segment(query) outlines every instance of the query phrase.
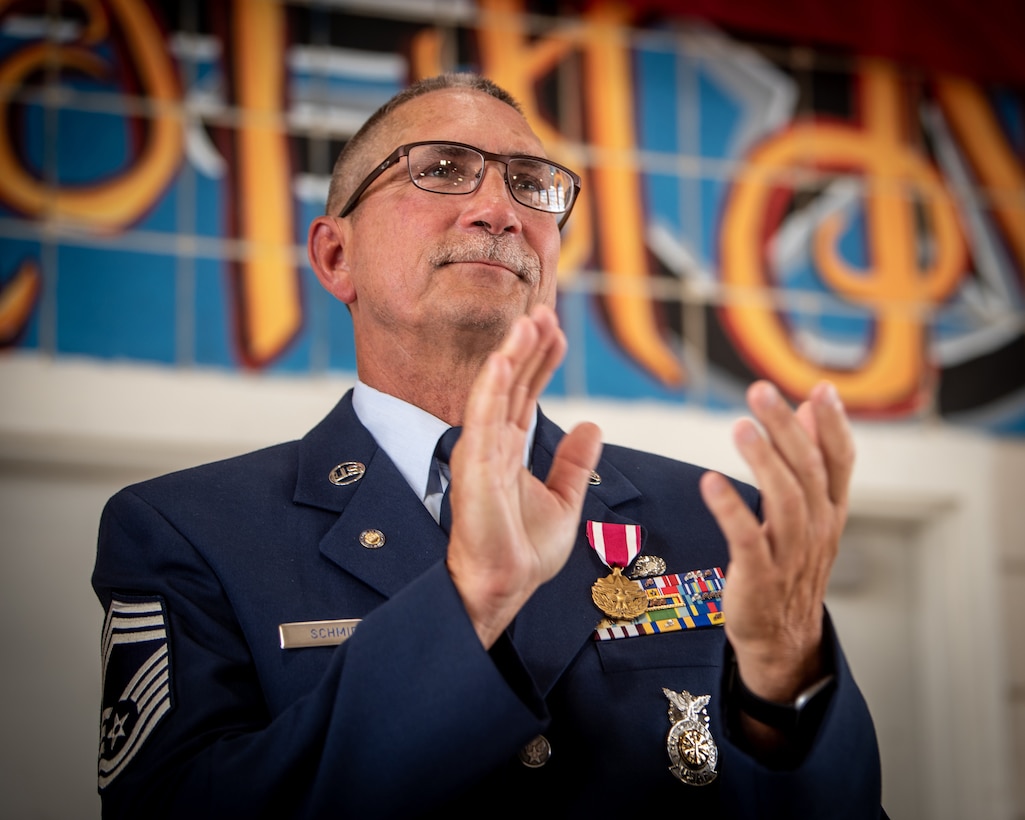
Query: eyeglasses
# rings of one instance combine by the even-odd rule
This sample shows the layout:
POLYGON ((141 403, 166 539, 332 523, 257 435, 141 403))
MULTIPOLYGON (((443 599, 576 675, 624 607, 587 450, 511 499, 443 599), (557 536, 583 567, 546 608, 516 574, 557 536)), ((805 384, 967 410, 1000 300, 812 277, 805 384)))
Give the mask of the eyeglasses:
POLYGON ((436 194, 468 194, 477 189, 483 179, 486 161, 496 161, 505 165, 505 180, 510 193, 516 201, 535 210, 562 215, 557 226, 561 229, 567 220, 580 189, 581 177, 567 168, 544 158, 525 155, 510 156, 490 153, 466 144, 451 142, 425 141, 399 146, 370 173, 356 189, 337 216, 346 217, 354 210, 362 195, 374 181, 402 157, 406 157, 410 179, 417 188, 436 194))

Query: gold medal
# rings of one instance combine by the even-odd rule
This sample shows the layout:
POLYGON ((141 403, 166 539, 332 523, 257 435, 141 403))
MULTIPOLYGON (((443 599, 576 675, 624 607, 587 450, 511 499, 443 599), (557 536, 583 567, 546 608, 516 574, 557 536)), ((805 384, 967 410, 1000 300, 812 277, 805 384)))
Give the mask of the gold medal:
POLYGON ((614 620, 630 620, 643 614, 647 610, 648 596, 640 584, 623 576, 620 566, 613 566, 611 574, 607 577, 598 579, 592 587, 592 600, 601 611, 614 620))
POLYGON ((591 546, 604 564, 610 568, 611 574, 604 578, 599 578, 592 587, 592 599, 596 606, 610 618, 617 621, 631 620, 646 612, 648 597, 640 582, 624 577, 623 570, 639 555, 641 544, 641 527, 635 524, 612 523, 589 520, 587 524, 587 535, 591 546))

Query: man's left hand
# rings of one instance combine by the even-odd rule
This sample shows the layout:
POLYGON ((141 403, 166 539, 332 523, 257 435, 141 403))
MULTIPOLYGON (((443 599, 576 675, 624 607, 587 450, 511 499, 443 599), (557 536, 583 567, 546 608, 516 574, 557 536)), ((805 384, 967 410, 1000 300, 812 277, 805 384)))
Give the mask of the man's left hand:
POLYGON ((752 470, 763 497, 763 522, 758 520, 723 476, 710 471, 701 478, 702 495, 729 543, 730 561, 723 599, 727 636, 735 652, 741 677, 751 691, 768 700, 787 703, 822 676, 822 639, 823 605, 829 577, 847 516, 848 492, 854 461, 854 443, 846 415, 834 387, 826 381, 817 385, 804 403, 793 412, 773 385, 761 380, 748 389, 748 404, 763 433, 750 418, 741 420, 734 427, 734 443, 752 470))

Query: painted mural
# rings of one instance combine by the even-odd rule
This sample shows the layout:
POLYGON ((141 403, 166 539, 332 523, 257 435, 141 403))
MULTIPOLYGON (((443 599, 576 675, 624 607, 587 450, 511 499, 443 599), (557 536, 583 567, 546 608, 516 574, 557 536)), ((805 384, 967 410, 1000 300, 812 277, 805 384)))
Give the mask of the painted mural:
POLYGON ((816 51, 735 35, 689 18, 639 13, 625 4, 596 0, 575 13, 558 14, 558 3, 488 0, 425 3, 256 0, 69 0, 59 3, 0 1, 0 344, 7 353, 133 361, 166 366, 312 375, 355 369, 348 313, 320 289, 305 260, 306 225, 323 208, 331 166, 340 147, 378 105, 413 79, 446 70, 480 70, 517 95, 553 157, 582 173, 583 197, 564 231, 559 306, 572 350, 551 389, 554 394, 734 407, 752 378, 768 377, 795 398, 824 376, 833 380, 853 414, 863 418, 960 423, 997 433, 1025 435, 1025 89, 985 86, 964 77, 908 69, 883 59, 816 51))

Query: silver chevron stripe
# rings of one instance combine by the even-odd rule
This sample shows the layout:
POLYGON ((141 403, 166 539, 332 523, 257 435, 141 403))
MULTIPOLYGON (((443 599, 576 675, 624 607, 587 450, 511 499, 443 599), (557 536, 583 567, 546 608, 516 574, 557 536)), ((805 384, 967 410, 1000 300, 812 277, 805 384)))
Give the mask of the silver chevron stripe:
POLYGON ((163 610, 160 601, 129 602, 113 599, 103 629, 102 648, 105 702, 102 713, 98 778, 100 789, 105 788, 135 756, 153 729, 170 708, 170 674, 167 633, 163 610), (122 652, 128 651, 134 646, 137 650, 129 656, 133 665, 128 669, 133 673, 122 689, 116 703, 110 703, 106 693, 107 677, 111 660, 120 647, 122 652), (141 644, 153 644, 153 650, 147 655, 141 644))

